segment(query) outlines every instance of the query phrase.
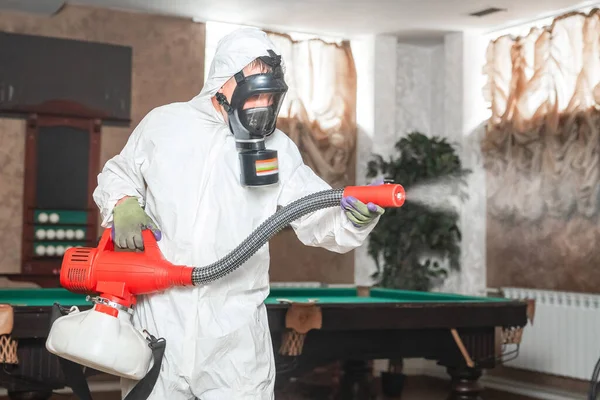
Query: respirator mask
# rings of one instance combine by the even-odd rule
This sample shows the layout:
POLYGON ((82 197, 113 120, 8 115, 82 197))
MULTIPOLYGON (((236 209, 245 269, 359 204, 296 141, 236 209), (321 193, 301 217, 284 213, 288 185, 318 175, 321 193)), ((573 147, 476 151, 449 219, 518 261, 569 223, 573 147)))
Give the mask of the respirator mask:
POLYGON ((234 136, 240 162, 240 183, 244 186, 263 186, 277 183, 279 178, 278 167, 277 151, 265 148, 265 138, 272 134, 276 128, 277 116, 288 88, 284 80, 284 76, 281 64, 281 57, 269 50, 269 56, 257 57, 272 68, 270 72, 245 76, 242 70, 234 75, 237 85, 232 95, 230 104, 222 93, 217 93, 216 98, 226 111, 228 115, 229 127, 234 136))

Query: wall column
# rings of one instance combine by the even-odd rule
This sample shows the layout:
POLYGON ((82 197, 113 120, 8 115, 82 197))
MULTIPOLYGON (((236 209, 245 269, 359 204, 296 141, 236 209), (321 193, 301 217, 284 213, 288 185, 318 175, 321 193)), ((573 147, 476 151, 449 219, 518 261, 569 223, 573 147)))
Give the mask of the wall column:
MULTIPOLYGON (((357 122, 358 126, 356 176, 356 184, 360 185, 370 183, 366 177, 367 169, 367 164, 373 154, 386 154, 389 147, 389 141, 394 139, 396 135, 395 120, 397 58, 396 53, 397 40, 395 36, 375 35, 352 41, 352 49, 357 70, 358 79, 357 86, 357 122)), ((367 252, 368 240, 362 246, 355 251, 355 284, 369 286, 375 284, 371 276, 376 270, 375 263, 367 252)))

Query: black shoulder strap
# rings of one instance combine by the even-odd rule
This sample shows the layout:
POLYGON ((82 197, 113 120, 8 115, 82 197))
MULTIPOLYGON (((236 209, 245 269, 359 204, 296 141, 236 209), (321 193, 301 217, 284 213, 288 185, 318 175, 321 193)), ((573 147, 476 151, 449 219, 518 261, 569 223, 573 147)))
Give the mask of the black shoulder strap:
MULTIPOLYGON (((153 336, 149 334, 148 338, 149 346, 152 350, 154 364, 148 373, 141 379, 125 398, 124 400, 146 400, 152 392, 159 375, 166 345, 165 339, 157 339, 153 336)), ((66 386, 70 387, 79 400, 93 400, 91 394, 82 366, 64 358, 58 357, 65 378, 66 386)), ((64 315, 68 314, 68 310, 55 303, 52 309, 50 324, 51 327, 55 320, 64 315)))
POLYGON ((124 400, 146 400, 151 394, 159 375, 166 345, 166 341, 163 339, 157 339, 146 331, 149 337, 149 345, 152 350, 153 358, 153 365, 149 372, 141 379, 127 395, 124 400))

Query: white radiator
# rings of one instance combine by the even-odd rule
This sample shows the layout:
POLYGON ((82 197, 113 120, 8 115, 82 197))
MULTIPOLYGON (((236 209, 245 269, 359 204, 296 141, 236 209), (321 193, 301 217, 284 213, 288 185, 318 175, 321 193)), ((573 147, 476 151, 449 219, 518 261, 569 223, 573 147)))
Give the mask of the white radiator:
POLYGON ((524 330, 518 358, 506 363, 507 366, 584 380, 590 380, 594 367, 600 355, 600 296, 591 294, 514 288, 501 288, 505 297, 511 299, 534 299, 536 304, 533 324, 529 323, 524 330))

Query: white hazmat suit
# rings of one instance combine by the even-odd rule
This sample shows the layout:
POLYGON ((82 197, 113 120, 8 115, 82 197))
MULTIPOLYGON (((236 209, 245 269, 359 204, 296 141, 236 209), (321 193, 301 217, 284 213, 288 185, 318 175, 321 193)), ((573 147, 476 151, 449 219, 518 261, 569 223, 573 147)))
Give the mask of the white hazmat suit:
MULTIPOLYGON (((279 53, 265 33, 257 29, 245 28, 231 33, 220 41, 205 84, 200 94, 188 102, 174 103, 153 109, 134 130, 122 151, 106 163, 98 178, 98 185, 93 196, 101 211, 104 227, 111 226, 113 209, 117 201, 126 196, 136 196, 163 233, 158 245, 166 259, 175 264, 194 266, 208 265, 229 253, 277 209, 301 197, 330 187, 304 164, 296 145, 283 132, 276 130, 266 141, 267 148, 278 150, 280 182, 273 186, 246 188, 239 185, 240 165, 234 139, 223 117, 213 106, 211 99, 225 82, 257 57, 268 55, 267 50, 272 49, 279 53)), ((201 400, 250 400, 273 399, 275 372, 273 351, 264 300, 269 294, 269 250, 266 244, 247 262, 229 275, 209 285, 191 288, 174 288, 161 292, 139 297, 133 318, 136 328, 147 330, 155 336, 165 338, 167 343, 161 372, 150 400, 185 400, 197 398, 201 400)), ((310 214, 294 222, 292 226, 301 242, 309 246, 318 246, 343 254, 361 245, 375 225, 379 216, 369 227, 357 228, 346 218, 341 208, 329 208, 310 214)), ((124 380, 122 384, 123 397, 137 382, 124 380)))

